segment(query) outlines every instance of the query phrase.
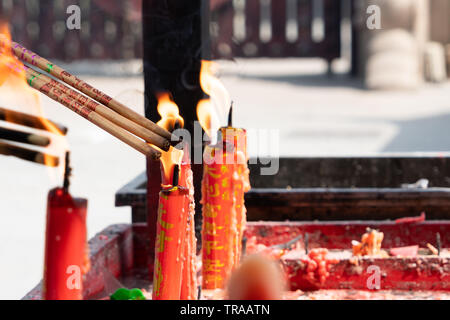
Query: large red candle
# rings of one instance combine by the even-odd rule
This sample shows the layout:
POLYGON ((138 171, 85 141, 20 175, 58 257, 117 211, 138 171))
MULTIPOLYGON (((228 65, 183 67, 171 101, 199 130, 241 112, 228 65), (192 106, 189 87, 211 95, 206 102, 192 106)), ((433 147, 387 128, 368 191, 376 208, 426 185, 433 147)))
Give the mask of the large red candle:
POLYGON ((83 298, 82 293, 82 274, 86 274, 89 264, 87 246, 86 216, 87 212, 87 200, 80 198, 73 198, 65 188, 55 188, 50 191, 48 195, 45 252, 43 296, 47 300, 79 300, 83 298))
POLYGON ((236 222, 234 214, 230 214, 234 209, 233 190, 232 186, 233 174, 233 165, 226 164, 227 152, 220 146, 206 146, 204 153, 204 168, 202 184, 202 212, 203 216, 202 235, 202 288, 207 289, 223 289, 231 272, 233 264, 233 246, 236 229, 236 222))
POLYGON ((185 203, 186 221, 177 221, 177 227, 186 232, 184 250, 179 258, 182 260, 182 277, 180 299, 185 300, 192 300, 196 299, 197 285, 196 266, 196 247, 195 224, 194 220, 195 208, 193 178, 193 174, 191 169, 188 144, 184 144, 183 151, 171 147, 168 153, 163 155, 161 163, 161 181, 164 188, 170 187, 173 181, 176 165, 174 159, 180 161, 179 170, 179 178, 178 185, 187 190, 185 203), (183 152, 181 156, 179 154, 183 152))
POLYGON ((154 275, 153 282, 153 300, 180 300, 182 272, 182 256, 184 249, 186 234, 186 227, 188 202, 188 189, 178 186, 173 187, 166 187, 159 193, 159 201, 155 249, 154 275))
POLYGON ((203 267, 202 271, 203 279, 203 289, 223 289, 232 270, 239 265, 241 254, 241 243, 246 221, 246 212, 244 202, 244 193, 250 189, 249 178, 249 173, 247 165, 246 130, 229 126, 219 129, 219 143, 215 146, 209 146, 205 149, 204 158, 204 174, 202 184, 203 223, 202 235, 203 239, 202 257, 203 267))
POLYGON ((195 300, 197 293, 196 257, 196 252, 197 240, 195 234, 195 219, 194 221, 195 209, 194 189, 193 180, 193 175, 190 164, 188 145, 186 145, 184 149, 184 154, 180 169, 180 179, 179 184, 188 189, 189 193, 188 200, 188 211, 186 225, 186 240, 182 258, 183 262, 182 281, 180 299, 183 300, 195 300))
POLYGON ((233 193, 234 207, 230 214, 235 216, 231 218, 236 221, 236 232, 233 232, 233 246, 232 250, 233 264, 233 269, 239 265, 241 257, 243 231, 244 233, 246 222, 246 210, 244 200, 244 193, 250 191, 249 172, 247 164, 248 160, 247 147, 247 139, 246 130, 229 126, 220 128, 220 135, 223 141, 232 145, 233 147, 232 153, 233 171, 232 187, 233 193))
MULTIPOLYGON (((191 286, 193 282, 192 267, 189 263, 192 255, 192 243, 195 239, 196 234, 192 235, 193 223, 194 201, 193 197, 194 193, 188 150, 189 145, 183 144, 184 150, 172 147, 167 152, 163 152, 160 161, 162 190, 159 194, 159 205, 157 214, 155 255, 153 275, 153 299, 191 299, 191 286)), ((157 124, 171 131, 181 128, 184 122, 175 103, 168 92, 160 92, 156 94, 158 101, 157 109, 162 119, 157 124)), ((156 188, 148 189, 154 192, 156 188)), ((195 262, 195 250, 193 254, 195 262)))

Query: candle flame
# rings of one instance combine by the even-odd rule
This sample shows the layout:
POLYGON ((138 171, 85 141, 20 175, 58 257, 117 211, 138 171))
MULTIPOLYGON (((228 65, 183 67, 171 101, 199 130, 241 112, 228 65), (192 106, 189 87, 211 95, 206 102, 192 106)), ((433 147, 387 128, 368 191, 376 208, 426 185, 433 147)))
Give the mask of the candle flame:
POLYGON ((158 104, 157 108, 158 112, 161 117, 161 119, 157 124, 169 131, 173 131, 176 121, 179 121, 180 128, 184 126, 184 119, 180 116, 178 107, 176 103, 170 97, 169 93, 165 92, 157 93, 158 104))
MULTIPOLYGON (((54 158, 48 153, 51 151, 57 153, 61 159, 67 149, 68 151, 68 145, 63 133, 61 130, 45 118, 41 106, 39 93, 35 90, 28 86, 26 79, 26 74, 24 64, 12 53, 11 46, 12 41, 8 25, 5 21, 0 21, 0 85, 6 94, 1 96, 10 96, 13 100, 10 104, 20 104, 16 107, 22 112, 36 114, 40 121, 53 136, 51 145, 46 148, 44 160, 45 164, 50 167, 55 167, 54 158), (26 110, 27 107, 31 109, 26 110)), ((59 176, 63 175, 63 166, 59 165, 59 176)), ((5 120, 8 122, 9 117, 7 112, 5 120)), ((64 161, 59 162, 64 164, 64 161)))
MULTIPOLYGON (((182 128, 184 125, 184 119, 180 116, 178 107, 176 103, 170 97, 169 93, 165 92, 161 92, 156 95, 158 102, 157 108, 158 112, 161 117, 157 124, 162 127, 169 131, 173 131, 178 120, 179 127, 182 128)), ((163 171, 163 184, 172 184, 173 169, 176 164, 180 165, 183 157, 183 151, 175 148, 171 146, 167 152, 162 152, 160 160, 162 165, 163 171)))
POLYGON ((208 134, 212 141, 214 141, 217 130, 222 126, 226 124, 231 100, 230 96, 227 90, 216 74, 219 68, 218 64, 212 61, 202 60, 202 63, 200 73, 200 83, 202 90, 210 97, 207 99, 200 100, 197 106, 197 116, 202 127, 208 134))
POLYGON ((197 107, 197 116, 201 125, 203 129, 207 134, 210 138, 212 135, 211 129, 212 127, 212 123, 213 110, 213 106, 210 100, 211 99, 203 99, 198 102, 197 107))

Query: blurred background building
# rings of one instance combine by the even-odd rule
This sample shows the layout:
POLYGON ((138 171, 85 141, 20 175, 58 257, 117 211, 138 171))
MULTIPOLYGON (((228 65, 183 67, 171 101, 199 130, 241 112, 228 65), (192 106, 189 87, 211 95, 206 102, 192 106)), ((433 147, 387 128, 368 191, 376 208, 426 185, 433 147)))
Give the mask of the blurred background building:
MULTIPOLYGON (((441 82, 445 75, 442 69, 448 63, 450 35, 449 19, 450 3, 446 0, 282 0, 278 1, 264 0, 212 0, 203 2, 210 7, 209 27, 211 37, 212 59, 258 58, 319 57, 329 62, 342 57, 350 60, 352 74, 363 76, 369 88, 396 86, 414 87, 422 79, 441 82), (373 15, 379 15, 380 29, 372 29, 369 25, 376 19, 373 15), (380 11, 374 11, 373 6, 378 7, 380 11), (396 77, 403 79, 397 83, 396 77)), ((4 0, 0 2, 0 12, 11 24, 14 39, 44 56, 65 61, 94 60, 121 60, 138 59, 142 57, 141 0, 116 1, 98 0, 64 0, 60 1, 4 0), (81 10, 81 30, 70 30, 65 26, 68 15, 66 9, 75 3, 81 10)))

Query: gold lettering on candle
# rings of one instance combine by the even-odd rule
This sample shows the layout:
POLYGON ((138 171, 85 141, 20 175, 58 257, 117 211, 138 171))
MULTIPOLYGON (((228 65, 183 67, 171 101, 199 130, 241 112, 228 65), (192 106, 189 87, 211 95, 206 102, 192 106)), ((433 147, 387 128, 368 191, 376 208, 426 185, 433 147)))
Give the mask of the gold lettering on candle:
POLYGON ((174 225, 165 221, 164 221, 162 216, 166 214, 167 212, 163 207, 162 203, 159 207, 158 212, 158 221, 163 228, 165 229, 169 229, 173 228, 174 225))
POLYGON ((220 176, 220 174, 216 173, 216 168, 208 166, 204 166, 205 175, 206 174, 210 176, 215 179, 219 178, 220 176))
POLYGON ((206 283, 212 283, 221 282, 223 279, 221 275, 211 274, 206 274, 204 275, 206 283))
POLYGON ((214 205, 209 203, 205 203, 204 206, 204 211, 205 217, 212 218, 213 218, 217 217, 218 213, 221 209, 221 206, 219 205, 214 205))
POLYGON ((222 183, 222 187, 227 188, 228 188, 230 184, 229 183, 229 178, 223 178, 222 183))
POLYGON ((217 259, 212 260, 210 259, 205 259, 204 264, 205 271, 208 272, 220 273, 222 268, 225 266, 223 262, 222 264, 221 261, 217 259))
POLYGON ((230 199, 229 191, 225 190, 227 191, 224 191, 222 194, 222 199, 225 200, 229 201, 230 199))
POLYGON ((216 183, 212 186, 207 186, 207 196, 212 198, 217 197, 220 195, 219 185, 216 183))
POLYGON ((205 233, 212 236, 216 235, 218 230, 222 230, 223 228, 223 226, 217 226, 216 223, 212 222, 214 223, 206 222, 205 220, 204 225, 204 227, 205 233))
POLYGON ((222 250, 225 248, 222 246, 217 245, 220 243, 217 241, 205 241, 205 245, 206 253, 209 254, 210 254, 212 250, 222 250))
POLYGON ((157 252, 159 253, 164 251, 165 247, 165 242, 168 241, 166 242, 172 241, 172 238, 166 236, 166 232, 163 230, 162 229, 158 235, 157 234, 156 240, 156 244, 157 252))
POLYGON ((161 264, 157 257, 155 259, 154 282, 153 290, 155 294, 155 296, 159 296, 160 295, 160 291, 162 280, 163 282, 162 268, 161 264))

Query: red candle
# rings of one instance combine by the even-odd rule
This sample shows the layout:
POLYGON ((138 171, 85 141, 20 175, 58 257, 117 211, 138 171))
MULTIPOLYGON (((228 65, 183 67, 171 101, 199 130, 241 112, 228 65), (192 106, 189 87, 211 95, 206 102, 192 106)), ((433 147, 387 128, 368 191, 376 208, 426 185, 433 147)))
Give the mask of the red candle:
POLYGON ((180 300, 196 300, 197 290, 196 259, 196 252, 197 240, 195 234, 195 222, 194 218, 195 212, 194 187, 193 182, 193 174, 191 169, 188 149, 188 145, 185 145, 183 159, 180 168, 180 185, 188 189, 189 195, 186 232, 187 236, 182 259, 183 261, 182 282, 180 300))
POLYGON ((233 233, 234 237, 232 250, 233 264, 233 269, 238 267, 241 257, 243 231, 244 233, 246 222, 246 210, 244 202, 244 193, 250 191, 249 172, 247 164, 248 159, 247 148, 247 141, 246 130, 229 126, 220 128, 220 133, 222 140, 234 146, 232 153, 233 169, 233 187, 234 209, 229 213, 235 215, 232 219, 236 221, 236 232, 233 233))
POLYGON ((89 263, 87 245, 86 217, 87 211, 87 200, 80 198, 73 198, 69 193, 66 188, 55 188, 50 191, 48 195, 45 253, 43 296, 45 300, 80 300, 83 298, 82 293, 82 274, 86 273, 89 267, 89 263))
POLYGON ((236 229, 236 224, 235 215, 231 213, 234 209, 232 182, 233 178, 233 165, 225 164, 227 154, 221 146, 206 146, 204 153, 204 168, 202 184, 202 212, 203 216, 202 235, 202 288, 209 289, 224 288, 228 277, 231 271, 233 263, 233 246, 236 229))
POLYGON ((200 83, 202 90, 212 98, 200 100, 197 105, 197 115, 202 127, 210 138, 214 138, 211 134, 211 130, 215 130, 215 126, 220 123, 222 114, 218 110, 224 110, 230 101, 231 105, 228 115, 228 127, 219 129, 219 137, 217 146, 209 146, 205 148, 203 166, 204 170, 202 185, 202 209, 203 217, 202 240, 202 273, 203 279, 202 288, 207 289, 223 289, 230 273, 240 262, 241 242, 246 219, 244 201, 244 194, 249 188, 246 147, 246 134, 245 130, 232 127, 232 104, 227 91, 215 74, 217 64, 211 61, 202 61, 200 76, 200 83), (206 160, 211 158, 216 158, 211 162, 206 160))
POLYGON ((208 289, 224 288, 231 271, 239 265, 241 254, 241 243, 246 221, 246 214, 244 202, 244 193, 250 189, 249 178, 249 173, 247 165, 246 136, 246 130, 230 127, 222 127, 219 132, 220 142, 216 147, 209 146, 205 149, 204 158, 204 174, 202 183, 203 223, 202 235, 203 239, 202 257, 203 267, 203 288, 208 289))
POLYGON ((186 228, 188 201, 188 191, 185 187, 176 186, 174 187, 166 187, 159 193, 159 201, 157 225, 157 236, 155 246, 155 256, 153 286, 153 300, 180 300, 182 272, 182 253, 183 255, 186 236, 186 228))
MULTIPOLYGON (((154 282, 153 299, 193 299, 192 286, 196 287, 195 269, 192 265, 191 259, 195 264, 195 231, 193 219, 194 211, 194 191, 187 143, 182 150, 172 147, 168 151, 163 153, 160 160, 161 168, 161 182, 163 189, 160 194, 157 223, 154 271, 154 282)), ((183 127, 184 119, 180 116, 178 107, 171 98, 169 92, 161 92, 156 95, 158 100, 157 109, 162 118, 157 124, 171 131, 183 127)))
POLYGON ((194 220, 195 208, 193 176, 190 164, 189 149, 189 145, 185 144, 182 151, 171 147, 169 151, 162 156, 161 161, 161 176, 162 186, 166 188, 170 186, 174 178, 176 162, 180 162, 179 169, 179 185, 187 190, 185 203, 186 219, 177 221, 178 228, 186 233, 185 238, 184 250, 179 258, 182 260, 182 280, 179 299, 186 300, 196 300, 197 280, 195 263, 196 261, 196 247, 195 224, 194 220))

